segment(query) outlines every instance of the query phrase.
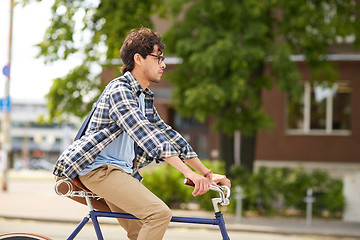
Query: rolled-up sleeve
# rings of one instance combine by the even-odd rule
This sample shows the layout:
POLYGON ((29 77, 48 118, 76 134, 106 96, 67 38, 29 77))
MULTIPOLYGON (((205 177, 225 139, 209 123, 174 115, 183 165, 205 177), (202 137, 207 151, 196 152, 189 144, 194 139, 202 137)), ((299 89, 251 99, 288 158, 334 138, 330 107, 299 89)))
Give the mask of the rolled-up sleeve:
POLYGON ((132 91, 125 86, 118 83, 110 92, 108 101, 109 107, 109 114, 111 119, 122 129, 137 143, 139 147, 145 151, 147 155, 155 159, 161 159, 176 155, 178 155, 178 153, 162 132, 152 125, 143 115, 137 103, 137 101, 132 91))

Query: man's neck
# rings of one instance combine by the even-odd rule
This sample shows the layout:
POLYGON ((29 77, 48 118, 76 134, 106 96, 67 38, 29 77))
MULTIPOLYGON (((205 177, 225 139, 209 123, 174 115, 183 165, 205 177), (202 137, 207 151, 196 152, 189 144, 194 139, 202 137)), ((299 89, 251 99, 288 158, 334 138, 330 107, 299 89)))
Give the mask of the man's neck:
POLYGON ((131 72, 134 77, 139 83, 143 90, 144 90, 150 85, 149 81, 148 81, 142 76, 141 72, 137 71, 135 69, 132 71, 131 72))

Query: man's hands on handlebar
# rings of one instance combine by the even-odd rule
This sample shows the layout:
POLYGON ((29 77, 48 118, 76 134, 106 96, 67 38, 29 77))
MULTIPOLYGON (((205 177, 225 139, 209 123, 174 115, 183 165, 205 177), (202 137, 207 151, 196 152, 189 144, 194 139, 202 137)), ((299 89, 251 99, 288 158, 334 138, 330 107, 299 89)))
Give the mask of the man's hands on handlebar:
POLYGON ((198 196, 208 192, 209 188, 209 184, 214 185, 222 184, 226 186, 231 187, 231 183, 229 179, 226 178, 226 176, 212 173, 206 177, 203 176, 194 172, 193 172, 186 176, 185 177, 190 179, 195 185, 194 190, 192 193, 193 196, 198 196))
POLYGON ((192 194, 194 196, 198 196, 208 192, 209 188, 209 184, 215 185, 222 184, 230 188, 231 186, 230 180, 225 177, 227 176, 217 174, 213 174, 211 170, 205 167, 202 163, 198 157, 185 160, 186 165, 178 156, 171 156, 164 159, 165 161, 180 171, 185 177, 189 179, 195 184, 195 188, 192 194), (189 165, 197 171, 203 174, 203 176, 195 172, 189 168, 186 164, 187 164, 189 165))
POLYGON ((209 188, 209 183, 210 183, 208 179, 202 176, 195 172, 191 172, 189 175, 185 176, 185 177, 189 179, 195 184, 194 189, 194 190, 192 193, 193 196, 198 196, 208 192, 209 188))
POLYGON ((229 179, 224 175, 214 174, 212 174, 212 179, 211 179, 215 186, 216 185, 222 184, 229 187, 230 189, 231 187, 231 183, 229 179))

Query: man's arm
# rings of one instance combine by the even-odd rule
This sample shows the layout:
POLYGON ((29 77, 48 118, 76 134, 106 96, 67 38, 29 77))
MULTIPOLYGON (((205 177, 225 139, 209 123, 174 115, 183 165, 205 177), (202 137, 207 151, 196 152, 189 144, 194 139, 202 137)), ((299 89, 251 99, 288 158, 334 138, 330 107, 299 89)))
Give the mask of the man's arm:
POLYGON ((154 107, 154 112, 155 126, 157 126, 177 151, 179 151, 185 162, 197 171, 203 176, 204 176, 213 184, 221 183, 231 188, 230 180, 225 177, 227 176, 217 174, 213 174, 211 170, 206 167, 200 160, 197 156, 197 154, 193 151, 191 147, 186 141, 178 132, 173 129, 162 120, 154 107))
POLYGON ((214 174, 213 175, 212 170, 208 169, 201 161, 199 158, 195 157, 196 158, 193 158, 185 160, 185 163, 189 165, 209 180, 210 180, 212 184, 216 184, 221 183, 229 187, 231 187, 231 183, 229 179, 224 175, 214 174))
POLYGON ((169 157, 164 159, 164 160, 171 165, 181 172, 184 176, 194 182, 195 186, 195 188, 193 192, 192 191, 193 196, 196 196, 201 195, 205 193, 209 190, 209 180, 206 178, 193 171, 177 156, 173 156, 169 157))

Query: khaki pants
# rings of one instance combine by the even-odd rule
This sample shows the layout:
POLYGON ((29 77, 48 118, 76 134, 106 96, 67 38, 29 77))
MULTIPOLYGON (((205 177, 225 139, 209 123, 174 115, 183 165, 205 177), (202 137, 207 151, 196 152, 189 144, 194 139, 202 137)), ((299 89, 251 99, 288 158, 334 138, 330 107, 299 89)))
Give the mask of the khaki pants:
MULTIPOLYGON (((118 219, 119 223, 127 232, 129 239, 134 240, 153 240, 162 239, 172 216, 171 211, 166 204, 145 187, 136 179, 119 168, 108 165, 104 165, 83 176, 78 177, 84 185, 94 193, 102 197, 99 201, 93 199, 92 202, 95 209, 103 211, 122 212, 127 212, 142 220, 118 219)), ((84 199, 72 199, 79 202, 84 203, 84 199)))

